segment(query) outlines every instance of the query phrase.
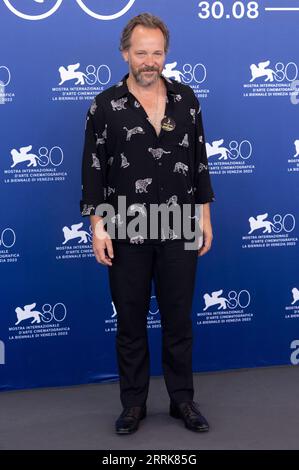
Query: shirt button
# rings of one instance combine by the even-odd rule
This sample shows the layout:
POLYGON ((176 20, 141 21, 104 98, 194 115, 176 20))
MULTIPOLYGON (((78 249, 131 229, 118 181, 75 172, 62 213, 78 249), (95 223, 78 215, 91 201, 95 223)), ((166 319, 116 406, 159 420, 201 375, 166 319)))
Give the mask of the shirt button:
POLYGON ((164 187, 160 187, 161 190, 164 190, 164 187))
POLYGON ((158 165, 161 166, 163 164, 160 162, 158 162, 158 165))

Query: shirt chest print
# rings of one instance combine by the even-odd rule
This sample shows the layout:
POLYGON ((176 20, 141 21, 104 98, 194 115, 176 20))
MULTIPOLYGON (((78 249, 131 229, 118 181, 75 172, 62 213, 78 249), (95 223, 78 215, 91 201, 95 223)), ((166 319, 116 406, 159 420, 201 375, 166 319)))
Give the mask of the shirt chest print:
POLYGON ((182 100, 182 96, 179 94, 175 94, 174 96, 173 94, 174 102, 180 102, 182 100))
POLYGON ((144 242, 144 237, 140 236, 142 235, 138 235, 134 237, 131 237, 130 239, 130 243, 137 244, 145 243, 144 242))
POLYGON ((97 146, 101 144, 101 145, 106 143, 105 142, 107 138, 107 125, 106 123, 104 131, 102 133, 102 137, 98 137, 98 136, 97 132, 95 135, 97 140, 96 139, 96 144, 97 146))
POLYGON ((201 172, 208 169, 208 166, 203 164, 204 163, 200 163, 198 169, 198 173, 202 173, 201 172))
POLYGON ((138 126, 131 129, 126 128, 128 127, 123 127, 123 129, 127 132, 126 141, 130 141, 132 136, 138 134, 145 134, 145 133, 142 127, 138 126))
POLYGON ((190 114, 192 117, 192 121, 194 125, 195 123, 196 109, 194 108, 190 108, 190 114))
POLYGON ((175 165, 173 172, 182 173, 186 176, 186 172, 187 172, 189 168, 188 165, 187 165, 182 162, 177 162, 175 165))
MULTIPOLYGON (((137 197, 140 203, 139 214, 146 218, 146 204, 157 203, 157 193, 160 199, 165 194, 164 203, 170 206, 192 202, 197 193, 201 201, 210 198, 209 188, 205 178, 208 171, 207 161, 199 162, 195 166, 195 176, 193 172, 193 165, 189 161, 193 155, 189 154, 191 149, 193 154, 193 143, 197 151, 203 151, 202 147, 205 143, 200 117, 201 111, 201 106, 179 87, 175 87, 166 94, 165 99, 168 104, 168 110, 177 128, 175 132, 162 134, 169 140, 156 141, 149 131, 146 121, 137 120, 137 116, 145 118, 146 114, 139 112, 142 105, 136 97, 125 94, 126 89, 117 95, 103 95, 103 102, 97 99, 92 101, 87 114, 85 125, 87 142, 85 154, 86 164, 85 169, 88 173, 89 180, 82 189, 87 195, 86 184, 90 185, 95 198, 82 200, 82 211, 84 215, 89 215, 95 212, 96 205, 94 201, 106 201, 111 197, 111 203, 115 204, 116 196, 119 192, 126 194, 128 203, 134 202, 132 208, 137 209, 137 197), (140 171, 140 159, 135 163, 136 155, 141 153, 145 159, 143 164, 148 167, 148 171, 142 172, 142 162, 140 171), (111 122, 111 129, 115 130, 119 140, 117 144, 121 147, 113 146, 115 138, 105 117, 108 115, 111 122), (168 181, 167 191, 160 192, 159 184, 167 184, 164 179, 168 181), (158 166, 163 164, 163 174, 157 176, 158 166), (107 180, 101 176, 104 169, 107 180), (195 125, 199 132, 195 134, 195 125)), ((116 214, 111 222, 119 226, 126 223, 120 219, 120 215, 116 214)), ((143 243, 143 238, 138 236, 130 239, 131 243, 143 243)), ((123 80, 117 84, 116 89, 124 87, 125 81, 123 80)), ((176 238, 176 234, 172 232, 168 238, 176 238)), ((162 241, 167 240, 163 232, 162 241)))
MULTIPOLYGON (((174 239, 178 238, 178 237, 175 233, 173 229, 169 228, 168 229, 168 238, 173 240, 174 239)), ((161 237, 163 243, 166 239, 166 237, 165 232, 163 226, 162 229, 162 235, 161 237)))
POLYGON ((111 222, 117 226, 119 226, 123 225, 124 221, 122 221, 121 216, 118 212, 117 214, 113 216, 110 218, 111 222))
POLYGON ((154 149, 155 148, 148 148, 148 150, 153 156, 156 160, 157 160, 161 158, 163 154, 168 154, 172 153, 170 151, 166 151, 162 148, 158 148, 154 149))
POLYGON ((175 205, 175 207, 178 203, 178 196, 176 195, 171 196, 168 200, 167 198, 166 203, 168 206, 168 207, 172 205, 175 205))
POLYGON ((143 193, 143 192, 147 193, 147 186, 152 183, 152 178, 147 178, 145 179, 140 179, 135 182, 135 189, 136 193, 143 193))
POLYGON ((95 209, 94 205, 83 204, 85 205, 83 205, 82 214, 83 216, 88 215, 90 215, 92 211, 96 210, 95 209))
POLYGON ((187 148, 189 147, 189 138, 187 132, 184 136, 183 140, 181 140, 183 141, 178 144, 181 146, 187 148))
POLYGON ((95 153, 92 153, 92 160, 93 160, 92 164, 92 168, 95 168, 97 170, 101 170, 100 162, 98 157, 97 157, 95 153))
POLYGON ((136 204, 131 204, 128 209, 128 215, 135 215, 135 212, 137 212, 143 216, 141 217, 146 217, 146 212, 145 203, 141 204, 142 203, 134 203, 136 204))
POLYGON ((127 108, 126 109, 125 105, 128 100, 128 98, 126 97, 116 100, 112 100, 111 103, 111 104, 113 111, 117 111, 126 110, 127 108))
POLYGON ((115 188, 108 186, 107 191, 108 196, 109 198, 110 194, 115 193, 115 188))
POLYGON ((121 153, 121 168, 127 168, 130 164, 127 159, 127 157, 123 154, 125 153, 121 153))

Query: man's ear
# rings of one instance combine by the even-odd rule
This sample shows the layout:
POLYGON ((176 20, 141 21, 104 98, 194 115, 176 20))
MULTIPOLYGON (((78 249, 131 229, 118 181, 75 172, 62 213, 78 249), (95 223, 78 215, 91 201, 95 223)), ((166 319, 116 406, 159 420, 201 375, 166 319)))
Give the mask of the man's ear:
POLYGON ((122 50, 122 55, 125 62, 128 62, 129 61, 129 57, 128 52, 129 51, 125 50, 123 52, 122 50))

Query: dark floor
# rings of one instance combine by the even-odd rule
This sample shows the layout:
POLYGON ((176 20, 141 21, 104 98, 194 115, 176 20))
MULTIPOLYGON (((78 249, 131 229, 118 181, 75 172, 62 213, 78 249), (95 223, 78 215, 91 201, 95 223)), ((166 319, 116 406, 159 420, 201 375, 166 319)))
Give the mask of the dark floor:
POLYGON ((97 384, 63 388, 40 389, 6 392, 1 393, 0 449, 14 450, 35 449, 109 449, 114 450, 135 449, 194 449, 299 449, 298 427, 299 423, 299 369, 295 366, 286 366, 222 372, 194 374, 195 400, 210 423, 210 433, 195 433, 186 429, 182 421, 174 419, 168 415, 169 400, 163 378, 152 377, 148 401, 148 416, 141 423, 138 431, 131 435, 119 436, 114 433, 114 422, 121 411, 118 383, 97 384))

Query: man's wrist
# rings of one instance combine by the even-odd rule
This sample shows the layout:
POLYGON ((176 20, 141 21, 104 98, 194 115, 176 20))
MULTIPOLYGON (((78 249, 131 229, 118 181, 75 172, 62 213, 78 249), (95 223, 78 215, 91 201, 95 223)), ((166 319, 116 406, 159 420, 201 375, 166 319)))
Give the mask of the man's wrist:
POLYGON ((97 233, 96 232, 96 231, 103 230, 103 231, 105 230, 104 227, 103 218, 100 216, 95 215, 91 215, 90 218, 91 226, 93 234, 97 233))

